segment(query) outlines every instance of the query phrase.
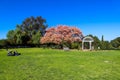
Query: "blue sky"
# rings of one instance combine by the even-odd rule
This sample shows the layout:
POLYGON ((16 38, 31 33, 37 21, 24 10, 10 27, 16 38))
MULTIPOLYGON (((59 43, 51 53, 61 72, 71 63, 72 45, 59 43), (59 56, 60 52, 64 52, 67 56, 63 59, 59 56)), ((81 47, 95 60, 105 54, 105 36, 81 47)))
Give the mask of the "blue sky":
POLYGON ((23 20, 27 18, 28 17, 32 16, 36 17, 37 16, 41 16, 47 20, 47 25, 48 23, 49 27, 58 25, 60 24, 72 26, 76 26, 78 28, 82 31, 84 35, 92 34, 98 36, 101 40, 101 36, 104 35, 104 39, 109 41, 117 37, 120 37, 120 1, 118 0, 1 0, 0 3, 0 39, 5 39, 6 37, 7 32, 10 30, 15 29, 16 25, 17 24, 21 24, 23 20))

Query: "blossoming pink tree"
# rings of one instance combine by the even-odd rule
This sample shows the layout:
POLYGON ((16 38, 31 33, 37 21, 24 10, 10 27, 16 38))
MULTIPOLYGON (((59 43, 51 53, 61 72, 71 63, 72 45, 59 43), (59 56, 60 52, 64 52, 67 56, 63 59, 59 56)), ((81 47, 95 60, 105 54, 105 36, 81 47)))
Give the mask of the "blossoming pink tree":
POLYGON ((45 35, 42 37, 40 41, 42 44, 47 43, 62 44, 63 42, 66 43, 81 42, 83 37, 83 35, 81 31, 75 27, 71 26, 57 25, 59 26, 57 26, 54 28, 50 28, 47 30, 46 31, 45 35))

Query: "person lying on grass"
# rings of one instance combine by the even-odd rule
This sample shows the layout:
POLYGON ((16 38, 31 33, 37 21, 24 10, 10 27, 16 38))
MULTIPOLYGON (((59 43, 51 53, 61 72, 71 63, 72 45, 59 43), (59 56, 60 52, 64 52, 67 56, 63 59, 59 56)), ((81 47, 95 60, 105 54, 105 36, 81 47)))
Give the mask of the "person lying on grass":
POLYGON ((20 53, 19 53, 16 51, 8 51, 7 57, 8 56, 18 56, 22 54, 20 53))

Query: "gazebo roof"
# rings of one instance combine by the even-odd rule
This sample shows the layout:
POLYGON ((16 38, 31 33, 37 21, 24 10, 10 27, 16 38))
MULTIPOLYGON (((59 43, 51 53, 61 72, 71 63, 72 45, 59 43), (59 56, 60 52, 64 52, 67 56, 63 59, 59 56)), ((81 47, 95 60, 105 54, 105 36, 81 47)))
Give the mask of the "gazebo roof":
POLYGON ((88 36, 87 36, 83 38, 82 42, 94 42, 94 39, 92 37, 88 36))

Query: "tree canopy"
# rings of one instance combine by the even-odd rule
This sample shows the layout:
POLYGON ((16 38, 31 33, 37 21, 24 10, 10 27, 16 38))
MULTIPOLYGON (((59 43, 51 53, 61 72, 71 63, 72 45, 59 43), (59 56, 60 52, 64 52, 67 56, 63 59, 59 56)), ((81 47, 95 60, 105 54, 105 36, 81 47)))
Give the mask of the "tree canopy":
POLYGON ((118 49, 120 49, 120 37, 119 37, 115 38, 115 39, 111 41, 111 46, 112 44, 113 48, 118 49))
POLYGON ((16 44, 39 44, 40 38, 41 37, 45 34, 45 31, 47 27, 46 20, 40 16, 38 17, 34 18, 36 17, 30 17, 25 19, 22 23, 23 24, 17 25, 16 24, 16 29, 14 30, 10 30, 7 35, 7 37, 10 41, 15 43, 16 44))
POLYGON ((68 43, 77 42, 81 42, 83 37, 83 35, 81 31, 75 27, 71 26, 73 27, 69 26, 59 25, 54 28, 50 28, 47 30, 46 31, 45 35, 42 37, 40 41, 42 44, 47 43, 53 43, 57 44, 68 43))

